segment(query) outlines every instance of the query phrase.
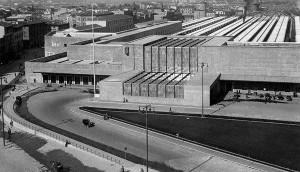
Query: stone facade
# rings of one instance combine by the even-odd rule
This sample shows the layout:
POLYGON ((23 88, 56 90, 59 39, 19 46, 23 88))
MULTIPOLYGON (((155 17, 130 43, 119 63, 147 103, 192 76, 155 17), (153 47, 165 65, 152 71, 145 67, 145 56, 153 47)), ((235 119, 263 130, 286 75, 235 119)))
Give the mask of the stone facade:
MULTIPOLYGON (((198 37, 178 36, 153 36, 143 37, 154 32, 163 33, 165 28, 173 25, 170 24, 163 28, 146 29, 117 35, 104 37, 97 37, 95 47, 95 68, 97 76, 112 76, 99 83, 100 97, 101 100, 115 101, 124 101, 126 98, 129 102, 158 103, 171 105, 202 106, 200 105, 209 106, 218 99, 219 93, 223 90, 222 87, 226 87, 223 82, 228 80, 228 76, 242 82, 257 82, 285 84, 299 84, 292 88, 300 87, 300 53, 298 45, 290 46, 278 44, 266 46, 241 45, 227 44, 230 38, 226 37, 206 37, 202 36, 198 37), (157 77, 160 73, 175 76, 168 79, 161 78, 159 82, 155 83, 157 77), (177 81, 175 75, 184 75, 188 76, 185 81, 181 78, 177 81), (146 74, 128 83, 131 78, 137 77, 141 71, 146 74), (202 61, 206 66, 201 68, 202 61), (205 76, 202 78, 202 68, 205 76)), ((78 38, 70 38, 67 43, 67 38, 57 38, 49 35, 47 42, 46 51, 52 51, 59 54, 31 61, 25 63, 27 82, 41 82, 50 80, 44 78, 43 74, 56 75, 60 76, 54 76, 53 82, 68 82, 67 78, 69 74, 73 83, 79 82, 70 75, 76 75, 80 76, 80 84, 84 82, 91 84, 93 73, 93 47, 90 39, 78 38), (87 64, 79 63, 73 63, 67 64, 63 62, 68 60, 79 61, 87 61, 87 64), (54 47, 50 46, 55 41, 68 45, 54 47), (60 59, 64 59, 61 61, 52 62, 60 59)), ((176 21, 173 26, 177 26, 176 21)))

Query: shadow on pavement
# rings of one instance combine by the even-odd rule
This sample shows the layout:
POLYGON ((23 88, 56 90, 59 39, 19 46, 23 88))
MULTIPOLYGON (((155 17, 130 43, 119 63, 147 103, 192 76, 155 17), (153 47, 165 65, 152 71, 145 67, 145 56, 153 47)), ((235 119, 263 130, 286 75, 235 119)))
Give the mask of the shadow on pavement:
POLYGON ((104 172, 92 167, 84 166, 80 161, 70 154, 58 149, 50 151, 46 155, 47 159, 48 159, 51 161, 60 161, 63 167, 63 168, 62 172, 70 172, 68 171, 77 172, 104 172))
MULTIPOLYGON (((43 154, 37 150, 44 146, 47 142, 47 141, 43 139, 27 133, 19 132, 15 132, 12 136, 12 138, 8 141, 6 141, 6 144, 7 148, 12 148, 14 143, 17 145, 16 150, 23 150, 46 167, 46 168, 51 169, 51 166, 50 161, 60 161, 65 169, 61 171, 64 172, 97 172, 104 172, 102 171, 92 167, 85 166, 80 161, 70 154, 58 149, 54 150, 51 151, 46 154, 43 154)), ((0 138, 2 139, 2 134, 0 138)), ((7 132, 6 135, 7 137, 7 132)))

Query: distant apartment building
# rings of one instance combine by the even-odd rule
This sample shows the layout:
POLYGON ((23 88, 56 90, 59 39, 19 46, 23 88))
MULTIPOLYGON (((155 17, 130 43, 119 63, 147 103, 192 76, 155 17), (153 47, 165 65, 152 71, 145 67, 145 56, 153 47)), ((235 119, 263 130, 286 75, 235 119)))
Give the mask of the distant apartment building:
POLYGON ((62 21, 55 20, 53 21, 47 21, 46 23, 48 26, 48 31, 47 33, 51 31, 56 31, 68 29, 70 27, 69 24, 69 23, 62 22, 62 21))
POLYGON ((215 11, 216 16, 225 16, 226 15, 225 11, 221 10, 217 10, 219 11, 215 11))
POLYGON ((89 25, 81 26, 73 28, 71 28, 64 31, 79 32, 93 32, 94 29, 94 32, 98 33, 101 32, 107 32, 107 28, 105 27, 103 27, 97 24, 91 24, 89 25))
POLYGON ((194 14, 186 14, 182 15, 184 19, 184 22, 194 20, 194 14))
POLYGON ((44 46, 44 37, 47 33, 49 31, 48 27, 49 27, 45 22, 41 21, 31 21, 27 22, 19 22, 23 24, 23 40, 24 48, 31 48, 44 46))
POLYGON ((0 22, 0 63, 5 63, 9 61, 10 60, 18 58, 21 56, 23 49, 23 34, 22 25, 20 24, 13 24, 6 22, 0 22))
POLYGON ((154 13, 150 12, 146 10, 122 10, 118 9, 118 10, 111 11, 116 15, 116 14, 120 14, 127 15, 133 17, 133 22, 134 24, 148 21, 154 20, 154 13))
MULTIPOLYGON (((92 12, 90 11, 82 13, 81 13, 74 15, 75 17, 75 25, 78 26, 82 26, 86 25, 87 20, 88 21, 92 21, 92 12)), ((102 16, 113 15, 113 13, 111 12, 98 12, 97 14, 95 11, 93 15, 94 17, 95 22, 98 18, 102 16)))
POLYGON ((150 12, 154 14, 154 20, 160 20, 165 19, 167 15, 167 11, 163 9, 159 8, 160 9, 148 9, 148 12, 150 12))
POLYGON ((154 13, 151 13, 147 11, 136 11, 133 15, 133 20, 135 24, 138 23, 150 21, 154 20, 154 13))
POLYGON ((140 9, 146 9, 153 8, 153 4, 145 2, 139 4, 140 9))
POLYGON ((206 17, 206 2, 200 2, 202 3, 198 4, 196 10, 194 12, 194 19, 198 19, 204 17, 206 17))
POLYGON ((184 15, 190 14, 194 14, 195 8, 196 10, 195 6, 184 6, 179 8, 180 12, 184 15))
POLYGON ((106 27, 106 32, 117 32, 126 30, 134 28, 133 17, 125 15, 119 14, 115 14, 117 15, 109 15, 101 16, 97 17, 94 21, 86 21, 86 24, 93 24, 91 23, 97 24, 103 27, 106 27))
POLYGON ((194 6, 182 6, 184 7, 180 7, 179 10, 181 12, 184 19, 184 21, 189 21, 194 19, 194 12, 196 9, 196 7, 194 6))
POLYGON ((20 58, 21 54, 22 56, 23 50, 23 24, 16 24, 14 25, 13 26, 13 38, 12 36, 13 42, 13 46, 15 57, 16 58, 20 58))
POLYGON ((216 17, 216 13, 213 11, 207 11, 206 13, 206 17, 216 17))
POLYGON ((5 22, 0 22, 0 58, 0 63, 6 63, 11 59, 14 54, 13 45, 13 25, 9 23, 5 22))
POLYGON ((172 21, 183 21, 184 19, 184 18, 181 12, 179 11, 168 11, 166 17, 167 20, 172 21))

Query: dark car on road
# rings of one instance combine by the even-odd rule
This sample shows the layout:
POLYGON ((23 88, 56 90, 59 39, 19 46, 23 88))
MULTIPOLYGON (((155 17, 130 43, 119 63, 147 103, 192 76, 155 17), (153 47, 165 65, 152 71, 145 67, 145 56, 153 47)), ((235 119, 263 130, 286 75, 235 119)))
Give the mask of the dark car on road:
POLYGON ((284 100, 284 97, 281 95, 277 95, 276 98, 276 100, 284 100))
POLYGON ((95 126, 95 123, 90 121, 89 119, 83 119, 82 121, 83 125, 85 125, 87 127, 91 127, 95 126))
POLYGON ((22 99, 21 96, 17 96, 15 102, 19 107, 22 103, 22 99))
POLYGON ((287 96, 287 101, 292 101, 292 97, 291 96, 287 96))

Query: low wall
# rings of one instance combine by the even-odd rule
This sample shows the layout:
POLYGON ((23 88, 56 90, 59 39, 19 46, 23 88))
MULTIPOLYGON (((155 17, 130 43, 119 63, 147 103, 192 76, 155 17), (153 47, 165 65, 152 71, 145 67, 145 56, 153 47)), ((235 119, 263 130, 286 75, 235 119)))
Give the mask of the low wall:
MULTIPOLYGON (((95 148, 72 139, 65 136, 43 128, 27 121, 15 114, 13 109, 14 104, 14 100, 10 96, 4 103, 4 117, 5 121, 9 123, 9 122, 13 121, 13 127, 20 129, 36 136, 38 136, 48 140, 53 140, 63 144, 65 144, 67 140, 71 144, 67 145, 86 152, 91 154, 97 157, 106 159, 116 164, 123 165, 129 162, 125 160, 116 156, 95 148), (8 113, 9 110, 13 111, 12 112, 8 113), (14 113, 13 115, 9 113, 14 113)), ((18 95, 23 95, 29 91, 30 91, 34 90, 28 90, 26 89, 21 91, 16 95, 14 97, 18 95)))
MULTIPOLYGON (((28 61, 29 62, 47 62, 55 60, 60 58, 67 57, 67 52, 62 52, 64 53, 61 53, 45 57, 43 57, 35 59, 28 61)), ((25 64, 27 63, 26 61, 25 64)))

